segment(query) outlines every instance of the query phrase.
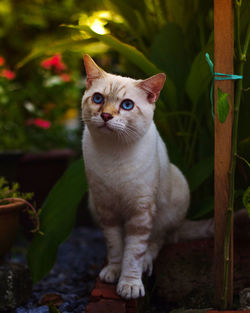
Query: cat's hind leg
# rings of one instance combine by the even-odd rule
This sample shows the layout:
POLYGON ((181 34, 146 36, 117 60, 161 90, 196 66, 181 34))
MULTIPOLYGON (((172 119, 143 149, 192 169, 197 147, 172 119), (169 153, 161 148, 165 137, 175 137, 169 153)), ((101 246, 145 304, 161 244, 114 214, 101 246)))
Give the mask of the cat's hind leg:
POLYGON ((144 257, 143 264, 143 272, 147 274, 149 276, 151 276, 153 271, 153 262, 156 258, 157 257, 160 250, 164 243, 164 230, 163 232, 162 230, 163 234, 157 236, 156 234, 152 233, 152 234, 149 240, 148 247, 147 251, 144 257))

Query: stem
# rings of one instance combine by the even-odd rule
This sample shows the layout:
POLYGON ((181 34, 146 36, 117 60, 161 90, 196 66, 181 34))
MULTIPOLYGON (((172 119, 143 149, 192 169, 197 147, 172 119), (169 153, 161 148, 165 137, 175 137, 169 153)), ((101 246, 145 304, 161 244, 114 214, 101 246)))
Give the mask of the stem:
MULTIPOLYGON (((232 136, 231 164, 230 168, 229 177, 230 182, 229 197, 229 206, 227 216, 227 222, 225 235, 224 248, 224 272, 223 295, 223 309, 226 309, 228 305, 228 276, 229 270, 230 250, 230 246, 232 226, 232 220, 234 209, 234 202, 235 180, 235 172, 237 152, 238 125, 239 121, 239 112, 242 92, 243 80, 241 79, 236 82, 236 89, 234 109, 232 136)), ((246 55, 249 44, 250 36, 250 22, 249 22, 246 35, 243 51, 241 50, 240 41, 240 9, 241 1, 236 0, 236 23, 237 27, 236 38, 237 45, 239 58, 239 67, 237 73, 239 75, 243 75, 244 63, 246 60, 246 55)))
POLYGON ((35 233, 39 231, 40 227, 40 223, 38 215, 34 207, 31 203, 26 200, 22 198, 16 198, 12 197, 14 198, 8 198, 0 199, 0 203, 7 202, 5 201, 12 203, 18 202, 22 202, 27 205, 32 212, 32 214, 36 221, 36 227, 30 231, 34 233, 35 233))

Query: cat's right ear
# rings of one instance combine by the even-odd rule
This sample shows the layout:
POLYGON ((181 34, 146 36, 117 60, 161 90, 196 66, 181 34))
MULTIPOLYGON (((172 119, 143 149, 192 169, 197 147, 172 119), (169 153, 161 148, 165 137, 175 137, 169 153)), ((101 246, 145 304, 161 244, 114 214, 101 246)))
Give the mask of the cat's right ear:
POLYGON ((89 55, 85 54, 83 58, 84 62, 84 64, 87 76, 87 83, 86 85, 87 89, 91 87, 93 80, 98 79, 104 77, 105 73, 93 60, 89 55))
POLYGON ((147 79, 143 80, 139 82, 138 86, 146 92, 147 94, 148 101, 151 103, 155 103, 157 100, 160 94, 160 92, 164 85, 166 79, 166 75, 163 73, 159 73, 147 79))

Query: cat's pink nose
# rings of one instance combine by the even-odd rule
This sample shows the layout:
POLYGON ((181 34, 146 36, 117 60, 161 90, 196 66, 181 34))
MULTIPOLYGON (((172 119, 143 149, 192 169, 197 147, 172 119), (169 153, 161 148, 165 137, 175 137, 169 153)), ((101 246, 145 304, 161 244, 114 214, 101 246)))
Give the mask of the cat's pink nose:
POLYGON ((103 112, 102 114, 101 112, 101 116, 104 121, 105 122, 106 122, 113 118, 113 115, 112 114, 103 112))

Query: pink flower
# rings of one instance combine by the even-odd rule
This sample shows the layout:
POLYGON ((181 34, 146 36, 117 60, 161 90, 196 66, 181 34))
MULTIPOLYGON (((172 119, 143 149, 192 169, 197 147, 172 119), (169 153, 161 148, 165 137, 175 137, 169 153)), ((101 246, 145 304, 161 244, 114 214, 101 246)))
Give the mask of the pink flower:
POLYGON ((5 63, 5 59, 4 58, 0 56, 0 66, 1 66, 5 63))
POLYGON ((60 73, 60 76, 62 80, 62 81, 66 82, 70 82, 71 80, 71 79, 70 75, 66 73, 62 73, 61 75, 60 73))
POLYGON ((30 119, 26 121, 26 125, 34 125, 41 128, 46 129, 50 128, 51 126, 51 122, 40 118, 36 118, 34 119, 30 119))
POLYGON ((1 76, 7 78, 9 80, 13 80, 15 77, 16 76, 15 72, 12 71, 8 69, 3 69, 0 74, 1 76))
POLYGON ((46 69, 49 70, 54 69, 58 72, 60 72, 66 69, 66 67, 65 63, 63 63, 61 59, 61 55, 59 54, 55 54, 53 57, 45 59, 41 62, 41 66, 46 69))

